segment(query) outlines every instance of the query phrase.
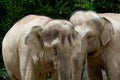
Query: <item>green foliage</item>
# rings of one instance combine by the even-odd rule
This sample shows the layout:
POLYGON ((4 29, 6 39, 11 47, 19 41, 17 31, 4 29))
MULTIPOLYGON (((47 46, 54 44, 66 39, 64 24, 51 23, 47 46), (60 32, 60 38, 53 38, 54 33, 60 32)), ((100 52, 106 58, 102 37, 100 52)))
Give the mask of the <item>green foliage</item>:
POLYGON ((94 0, 93 2, 94 6, 94 10, 98 12, 105 12, 103 13, 110 12, 119 13, 120 11, 120 0, 94 0))
POLYGON ((6 68, 2 68, 1 70, 0 68, 0 80, 9 80, 8 75, 5 69, 6 68))

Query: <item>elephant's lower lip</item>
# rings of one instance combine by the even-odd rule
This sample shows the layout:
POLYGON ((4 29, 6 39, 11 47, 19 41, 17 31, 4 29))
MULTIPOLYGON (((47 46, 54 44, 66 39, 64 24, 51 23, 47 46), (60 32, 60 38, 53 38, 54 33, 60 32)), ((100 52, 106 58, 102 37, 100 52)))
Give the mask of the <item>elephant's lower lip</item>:
POLYGON ((97 52, 95 51, 91 52, 90 52, 86 55, 91 56, 92 56, 97 52))

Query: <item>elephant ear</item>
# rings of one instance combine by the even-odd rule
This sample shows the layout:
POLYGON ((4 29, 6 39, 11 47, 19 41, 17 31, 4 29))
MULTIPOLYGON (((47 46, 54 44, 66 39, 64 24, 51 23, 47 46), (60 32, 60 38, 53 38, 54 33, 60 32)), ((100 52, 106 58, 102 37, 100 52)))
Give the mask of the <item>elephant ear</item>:
POLYGON ((29 34, 26 36, 25 40, 25 44, 29 46, 31 48, 36 50, 37 48, 39 51, 40 48, 45 47, 51 47, 58 43, 59 41, 59 36, 58 38, 59 34, 59 30, 58 30, 54 28, 46 29, 42 29, 41 26, 34 26, 29 34))
POLYGON ((33 26, 33 27, 26 37, 25 38, 25 43, 28 47, 29 45, 29 48, 36 50, 38 49, 38 51, 40 47, 41 49, 43 45, 42 43, 42 40, 40 36, 40 35, 42 31, 42 30, 41 26, 33 26))
POLYGON ((103 17, 102 18, 102 24, 101 35, 101 39, 102 43, 104 46, 110 42, 112 38, 112 36, 114 33, 113 27, 112 24, 107 18, 103 17))

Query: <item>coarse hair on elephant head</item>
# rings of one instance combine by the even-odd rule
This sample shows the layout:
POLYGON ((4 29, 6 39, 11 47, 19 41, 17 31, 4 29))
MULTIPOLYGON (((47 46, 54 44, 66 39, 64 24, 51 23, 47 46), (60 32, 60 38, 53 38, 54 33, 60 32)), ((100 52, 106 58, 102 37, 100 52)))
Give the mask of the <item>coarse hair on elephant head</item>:
POLYGON ((90 56, 94 56, 95 57, 99 56, 103 48, 104 47, 108 45, 109 45, 109 44, 112 39, 112 37, 114 33, 113 26, 111 22, 105 17, 102 17, 100 16, 96 13, 92 11, 78 11, 76 12, 71 16, 70 21, 75 25, 74 28, 75 26, 75 31, 77 31, 80 35, 79 37, 82 39, 79 41, 81 45, 81 51, 80 53, 83 58, 79 59, 81 60, 81 65, 82 65, 86 57, 86 55, 90 56))
POLYGON ((70 80, 71 72, 71 56, 75 54, 76 54, 77 51, 75 51, 76 47, 79 47, 78 41, 79 41, 78 33, 75 31, 74 30, 73 26, 69 21, 65 20, 51 20, 46 24, 41 27, 42 26, 35 26, 31 29, 30 33, 26 36, 25 43, 30 49, 32 52, 33 50, 33 60, 38 69, 38 67, 41 67, 37 65, 40 63, 47 64, 45 62, 50 63, 52 62, 54 67, 58 72, 59 80, 70 80), (39 63, 35 63, 35 62, 39 62, 39 63))

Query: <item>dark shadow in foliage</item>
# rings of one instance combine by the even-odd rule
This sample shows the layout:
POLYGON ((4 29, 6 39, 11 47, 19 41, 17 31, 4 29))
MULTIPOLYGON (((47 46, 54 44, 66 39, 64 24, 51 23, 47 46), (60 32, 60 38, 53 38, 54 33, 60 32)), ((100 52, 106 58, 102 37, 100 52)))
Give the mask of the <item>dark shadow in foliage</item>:
POLYGON ((93 0, 94 10, 100 13, 107 13, 111 12, 112 14, 112 12, 116 13, 120 13, 120 0, 93 0))

